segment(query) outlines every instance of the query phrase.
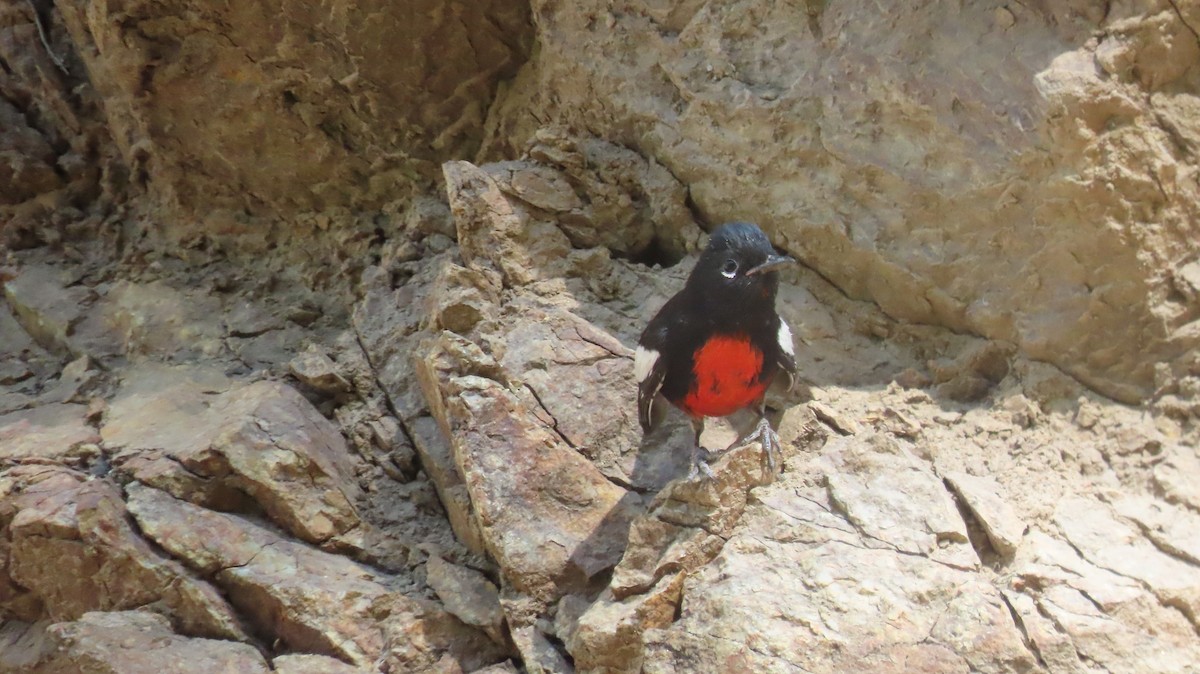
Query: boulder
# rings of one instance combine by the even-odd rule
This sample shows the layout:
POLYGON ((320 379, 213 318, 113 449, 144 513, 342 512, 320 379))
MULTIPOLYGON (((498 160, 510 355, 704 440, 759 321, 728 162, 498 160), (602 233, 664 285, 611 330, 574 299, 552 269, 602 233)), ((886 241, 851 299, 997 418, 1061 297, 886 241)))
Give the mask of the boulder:
POLYGON ((293 388, 278 382, 235 384, 213 369, 145 365, 128 372, 106 415, 100 432, 107 447, 117 450, 116 465, 136 479, 192 501, 225 510, 246 509, 248 500, 264 511, 274 521, 305 540, 319 543, 359 525, 359 519, 353 505, 359 492, 345 440, 335 427, 293 388))

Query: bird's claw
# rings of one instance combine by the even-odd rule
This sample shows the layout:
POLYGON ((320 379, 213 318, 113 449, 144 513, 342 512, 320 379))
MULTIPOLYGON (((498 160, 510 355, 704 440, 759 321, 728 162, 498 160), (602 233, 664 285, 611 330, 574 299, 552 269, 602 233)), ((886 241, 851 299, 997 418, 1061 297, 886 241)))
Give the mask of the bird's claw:
POLYGON ((715 480, 716 476, 713 470, 707 462, 707 451, 697 446, 692 451, 691 463, 687 479, 690 481, 696 481, 702 473, 705 479, 715 480))
POLYGON ((733 449, 744 447, 756 441, 762 445, 767 461, 769 473, 769 479, 773 480, 781 465, 781 442, 778 435, 770 425, 769 421, 764 417, 761 418, 753 431, 734 442, 726 451, 733 449))

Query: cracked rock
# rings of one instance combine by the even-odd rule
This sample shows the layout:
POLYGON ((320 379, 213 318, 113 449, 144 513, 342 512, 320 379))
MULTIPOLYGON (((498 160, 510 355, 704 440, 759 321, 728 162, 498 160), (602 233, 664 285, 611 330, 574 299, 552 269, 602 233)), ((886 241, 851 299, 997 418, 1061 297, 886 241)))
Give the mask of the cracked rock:
POLYGON ((394 580, 346 558, 287 539, 239 517, 205 510, 150 487, 130 486, 130 510, 148 537, 221 587, 262 633, 274 636, 295 649, 333 656, 360 667, 386 661, 394 671, 414 671, 431 665, 448 653, 466 669, 500 661, 504 652, 480 632, 464 625, 435 603, 390 590, 394 580))
POLYGON ((185 357, 216 356, 223 352, 222 326, 212 318, 221 315, 221 304, 215 296, 192 289, 182 290, 161 281, 138 283, 122 280, 113 285, 102 300, 100 314, 108 330, 121 336, 122 353, 185 357))
MULTIPOLYGON (((1086 560, 1070 543, 1035 530, 1028 535, 1013 564, 1014 572, 1021 580, 1020 587, 1033 598, 1040 619, 1023 620, 1032 640, 1039 629, 1052 645, 1066 637, 1071 649, 1055 645, 1069 672, 1073 654, 1085 672, 1087 663, 1095 663, 1111 672, 1189 672, 1200 655, 1200 644, 1196 643, 1194 626, 1178 610, 1165 605, 1138 579, 1122 575, 1086 560)), ((1084 508, 1104 509, 1102 504, 1080 498, 1078 503, 1070 503, 1066 509, 1084 508)), ((1028 613, 1028 602, 1009 599, 1020 615, 1028 613)), ((1048 648, 1042 657, 1050 663, 1052 655, 1048 648)), ((1111 515, 1103 512, 1098 518, 1107 521, 1111 515)))
POLYGON ((656 240, 672 255, 683 255, 684 235, 695 237, 698 233, 686 204, 687 189, 664 167, 632 150, 600 138, 576 135, 564 128, 551 126, 539 129, 528 145, 527 160, 519 162, 503 162, 487 168, 503 190, 547 212, 578 249, 602 246, 624 255, 639 255, 656 240))
POLYGON ((498 588, 479 571, 445 561, 434 555, 426 563, 427 582, 442 601, 448 611, 467 624, 481 629, 496 642, 502 644, 505 640, 503 631, 504 615, 500 604, 498 588))
POLYGON ((430 416, 421 416, 413 420, 409 425, 417 451, 420 455, 422 467, 435 487, 455 535, 469 549, 477 553, 484 553, 485 547, 479 521, 474 512, 466 484, 455 461, 450 443, 436 420, 430 416))
POLYGON ((825 472, 831 502, 861 531, 868 544, 888 547, 904 554, 916 554, 965 569, 975 569, 980 561, 970 545, 966 527, 942 481, 924 464, 896 441, 882 434, 872 434, 863 440, 856 436, 832 439, 824 449, 817 463, 825 472))
POLYGON ((273 520, 306 541, 321 542, 360 525, 353 504, 359 494, 345 441, 335 427, 295 390, 281 383, 268 381, 237 385, 212 370, 146 365, 127 373, 124 383, 105 416, 101 432, 106 445, 120 450, 115 462, 135 478, 195 502, 227 510, 244 509, 246 499, 255 502, 273 520))
POLYGON ((684 583, 678 621, 645 632, 642 672, 802 671, 819 673, 853 671, 1022 671, 1035 668, 1036 658, 1028 651, 1000 593, 974 570, 962 523, 937 477, 884 436, 833 438, 808 465, 787 471, 777 484, 755 490, 741 517, 733 522, 711 562, 698 568, 684 583), (937 534, 961 531, 962 541, 954 538, 947 544, 967 547, 964 551, 947 550, 937 534))
POLYGON ((339 372, 335 364, 328 355, 314 345, 292 359, 288 365, 290 372, 298 379, 315 390, 330 395, 336 395, 347 394, 352 390, 352 386, 339 372))
POLYGON ((32 409, 0 414, 0 458, 9 460, 34 458, 75 462, 90 455, 101 438, 87 419, 87 406, 78 404, 46 404, 32 409))
POLYGON ((1174 443, 1164 451, 1164 460, 1156 466, 1153 473, 1156 484, 1163 490, 1168 501, 1185 505, 1195 511, 1200 511, 1200 482, 1194 478, 1200 474, 1200 457, 1194 447, 1174 443))
POLYGON ((1143 584, 1166 605, 1176 606, 1200 628, 1200 567, 1163 552, 1136 528, 1120 520, 1110 506, 1088 498, 1072 498, 1062 501, 1055 513, 1055 520, 1072 546, 1079 551, 1083 558, 1099 567, 1143 584))
POLYGON ((0 518, 5 534, 0 550, 6 572, 0 580, 0 605, 12 615, 30 621, 46 616, 55 621, 74 621, 90 611, 120 610, 135 607, 149 607, 171 618, 174 625, 187 634, 236 639, 247 639, 237 616, 217 591, 176 562, 157 553, 132 527, 119 491, 111 485, 60 467, 31 465, 10 469, 0 476, 0 518))
POLYGON ((643 664, 643 635, 648 630, 668 627, 672 623, 679 606, 685 576, 703 568, 718 554, 746 507, 749 489, 765 479, 761 472, 761 446, 754 444, 726 452, 713 466, 716 480, 700 482, 680 480, 670 483, 650 505, 647 513, 637 518, 630 529, 628 546, 604 593, 564 628, 562 637, 580 669, 619 672, 638 672, 643 664))
POLYGON ((1119 515, 1136 523, 1144 535, 1152 541, 1160 550, 1200 567, 1200 515, 1147 496, 1131 496, 1120 499, 1113 506, 1119 515))
POLYGON ((1002 556, 1010 557, 1015 553, 1027 526, 1015 513, 1012 507, 1000 494, 1000 487, 994 479, 986 477, 979 477, 960 472, 953 472, 945 475, 946 483, 957 495, 980 523, 992 547, 1002 556))
POLYGON ((85 286, 72 284, 73 279, 68 271, 47 265, 28 265, 13 279, 3 285, 4 294, 17 319, 28 334, 42 347, 58 355, 105 357, 121 352, 121 346, 97 312, 86 311, 96 298, 96 292, 85 286))
POLYGON ((241 674, 267 674, 270 670, 259 651, 249 644, 200 638, 191 638, 177 634, 166 617, 148 611, 133 610, 113 612, 87 612, 74 621, 54 624, 46 628, 48 651, 30 672, 43 673, 71 672, 75 674, 157 674, 173 672, 237 672, 241 674))
POLYGON ((625 532, 633 514, 624 490, 608 481, 586 458, 582 457, 501 382, 471 373, 485 371, 492 366, 475 358, 459 339, 445 332, 439 340, 427 346, 418 364, 421 382, 435 416, 446 433, 478 519, 485 547, 497 562, 506 581, 516 589, 548 601, 571 588, 584 588, 592 577, 616 564, 621 553, 625 532))
POLYGON ((469 267, 499 272, 507 286, 525 285, 541 279, 559 276, 566 270, 565 261, 571 248, 569 240, 553 223, 532 217, 520 201, 508 198, 494 178, 483 169, 465 161, 452 161, 442 165, 450 206, 455 219, 462 258, 469 267))
POLYGON ((522 626, 513 630, 512 634, 514 642, 522 657, 523 663, 528 671, 532 674, 572 674, 575 670, 560 651, 552 644, 543 632, 532 626, 522 626))
POLYGON ((505 345, 498 362, 531 396, 530 407, 544 414, 544 418, 564 440, 590 460, 609 478, 640 491, 655 491, 686 470, 685 457, 667 444, 642 443, 642 433, 636 418, 636 383, 633 378, 632 352, 616 338, 577 316, 557 307, 543 307, 528 299, 517 299, 505 306, 506 326, 487 337, 505 345))

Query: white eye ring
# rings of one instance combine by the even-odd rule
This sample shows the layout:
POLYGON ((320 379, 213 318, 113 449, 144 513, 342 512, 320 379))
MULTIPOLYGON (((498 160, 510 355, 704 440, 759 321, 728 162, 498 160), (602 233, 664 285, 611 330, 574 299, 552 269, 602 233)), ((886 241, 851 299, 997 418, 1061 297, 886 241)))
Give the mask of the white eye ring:
POLYGON ((736 276, 738 269, 738 263, 732 259, 726 261, 721 270, 721 274, 728 279, 732 279, 736 276))

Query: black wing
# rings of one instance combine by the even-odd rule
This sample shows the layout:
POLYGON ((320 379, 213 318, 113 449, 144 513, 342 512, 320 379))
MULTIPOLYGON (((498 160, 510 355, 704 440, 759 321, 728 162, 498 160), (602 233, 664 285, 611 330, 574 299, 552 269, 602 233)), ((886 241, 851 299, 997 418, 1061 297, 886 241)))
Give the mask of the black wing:
POLYGON ((639 420, 644 432, 649 432, 652 425, 652 413, 654 401, 662 386, 667 374, 666 359, 663 354, 666 338, 666 325, 656 317, 647 327, 640 338, 638 347, 635 354, 635 375, 638 379, 638 404, 639 420))

